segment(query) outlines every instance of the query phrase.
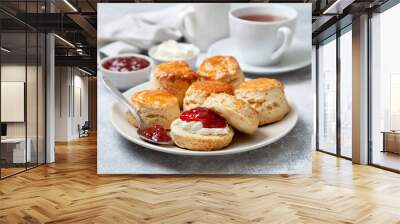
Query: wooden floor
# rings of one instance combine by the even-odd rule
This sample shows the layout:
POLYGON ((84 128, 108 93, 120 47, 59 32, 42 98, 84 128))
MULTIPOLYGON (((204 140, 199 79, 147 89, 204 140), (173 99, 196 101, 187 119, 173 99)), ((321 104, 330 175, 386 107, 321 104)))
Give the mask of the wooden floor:
POLYGON ((400 175, 368 166, 353 165, 348 161, 321 153, 314 153, 313 175, 240 176, 97 176, 96 171, 96 141, 94 137, 77 142, 57 145, 56 163, 40 167, 4 180, 0 181, 0 223, 170 223, 174 224, 183 223, 346 223, 400 223, 400 175))
POLYGON ((7 168, 2 167, 4 168, 1 168, 1 177, 5 177, 21 172, 26 170, 25 167, 11 168, 7 167, 7 168))

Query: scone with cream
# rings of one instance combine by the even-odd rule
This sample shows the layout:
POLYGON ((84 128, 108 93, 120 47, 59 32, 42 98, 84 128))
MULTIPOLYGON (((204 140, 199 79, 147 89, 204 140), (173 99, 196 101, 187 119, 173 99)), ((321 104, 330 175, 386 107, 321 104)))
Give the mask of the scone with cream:
MULTIPOLYGON (((130 101, 132 105, 136 108, 143 119, 146 126, 152 126, 159 125, 166 129, 170 129, 171 122, 180 116, 180 111, 178 101, 176 97, 168 92, 164 90, 144 90, 142 91, 136 92, 131 96, 130 101)), ((138 127, 138 123, 132 113, 128 111, 127 113, 128 121, 131 124, 136 127, 138 127)))
POLYGON ((230 56, 215 56, 207 58, 203 61, 199 68, 198 73, 200 80, 208 80, 221 81, 230 84, 232 88, 236 88, 240 83, 244 81, 244 75, 237 61, 234 57, 230 56))
POLYGON ((181 107, 183 104, 183 99, 186 91, 193 82, 197 80, 198 76, 190 67, 185 61, 177 60, 179 61, 174 61, 170 62, 162 63, 155 67, 151 80, 152 84, 155 89, 160 89, 165 90, 176 96, 181 107))
POLYGON ((223 148, 230 144, 234 135, 234 131, 232 129, 227 123, 225 119, 210 109, 203 107, 198 107, 183 112, 179 118, 172 122, 171 127, 171 131, 170 133, 176 145, 182 148, 197 151, 205 151, 218 150, 223 148))
POLYGON ((218 81, 195 81, 189 88, 186 92, 184 99, 183 105, 183 109, 186 110, 201 106, 203 103, 207 98, 209 96, 213 93, 226 93, 232 95, 233 95, 233 91, 230 85, 226 83, 218 81))
POLYGON ((243 100, 248 102, 254 109, 256 109, 259 115, 259 125, 263 125, 275 122, 280 120, 284 118, 286 114, 290 111, 290 107, 287 101, 284 90, 284 85, 279 81, 275 79, 261 78, 256 79, 248 80, 238 86, 234 91, 236 97, 243 100))
POLYGON ((203 105, 203 106, 211 109, 215 111, 227 120, 228 123, 238 130, 245 133, 250 134, 254 133, 257 129, 259 121, 258 115, 256 110, 255 110, 245 101, 238 99, 234 96, 224 93, 217 94, 211 94, 206 100, 203 105))

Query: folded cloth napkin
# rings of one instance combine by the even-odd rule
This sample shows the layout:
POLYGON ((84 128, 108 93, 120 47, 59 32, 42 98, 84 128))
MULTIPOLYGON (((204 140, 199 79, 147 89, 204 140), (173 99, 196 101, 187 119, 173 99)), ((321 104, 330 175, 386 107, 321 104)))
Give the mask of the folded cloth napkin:
POLYGON ((126 53, 140 53, 140 49, 136 47, 126 43, 122 41, 115 41, 117 42, 113 42, 105 46, 100 48, 99 51, 101 53, 105 56, 113 56, 126 53))
POLYGON ((170 7, 154 12, 134 13, 126 15, 111 22, 107 23, 101 27, 99 27, 98 35, 98 39, 100 42, 123 41, 141 49, 148 49, 156 44, 166 40, 178 40, 182 35, 178 29, 178 25, 184 13, 187 9, 186 5, 182 4, 170 7))

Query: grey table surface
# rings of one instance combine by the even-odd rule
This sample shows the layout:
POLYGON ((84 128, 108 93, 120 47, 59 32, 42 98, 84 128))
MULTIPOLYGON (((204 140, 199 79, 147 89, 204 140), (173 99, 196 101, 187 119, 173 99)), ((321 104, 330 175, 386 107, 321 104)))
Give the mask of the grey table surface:
MULTIPOLYGON (((314 111, 313 96, 313 90, 311 78, 311 65, 303 69, 279 75, 272 76, 284 82, 287 96, 296 106, 299 116, 298 122, 293 130, 285 137, 271 145, 248 152, 227 156, 205 157, 192 157, 167 154, 147 149, 130 142, 118 134, 112 125, 110 119, 112 98, 104 87, 100 78, 98 82, 98 161, 97 168, 99 174, 278 174, 311 173, 311 143, 313 131, 313 115, 314 111)), ((157 10, 167 6, 163 4, 117 4, 99 4, 98 15, 98 25, 101 26, 105 23, 119 17, 123 14, 141 12, 148 10, 157 10)), ((286 4, 296 9, 299 13, 295 38, 311 44, 311 4, 286 4)), ((239 7, 246 4, 230 4, 234 7, 239 7)), ((245 75, 252 78, 257 76, 245 75)))
MULTIPOLYGON (((97 169, 99 174, 288 174, 311 173, 311 142, 313 130, 313 91, 311 77, 311 65, 300 70, 271 77, 276 77, 284 83, 287 96, 295 105, 299 115, 298 121, 296 125, 290 133, 280 140, 270 145, 251 151, 238 154, 225 156, 203 157, 181 156, 154 151, 135 144, 127 140, 117 133, 110 120, 111 114, 111 106, 112 98, 103 85, 100 77, 98 80, 98 111, 97 169)), ((247 77, 254 78, 257 76, 247 75, 247 77)))

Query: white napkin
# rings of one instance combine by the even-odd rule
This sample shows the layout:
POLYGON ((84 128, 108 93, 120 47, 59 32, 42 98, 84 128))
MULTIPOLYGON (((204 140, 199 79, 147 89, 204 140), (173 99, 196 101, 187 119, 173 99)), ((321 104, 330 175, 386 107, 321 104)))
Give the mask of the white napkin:
POLYGON ((178 25, 187 6, 182 4, 174 6, 158 11, 154 12, 135 13, 128 14, 111 22, 107 23, 103 26, 99 28, 98 35, 99 42, 116 41, 123 41, 128 43, 141 49, 148 49, 156 44, 157 44, 166 40, 178 40, 182 35, 178 29, 178 25))
POLYGON ((140 49, 134 46, 128 44, 122 41, 118 41, 109 44, 99 49, 99 52, 103 53, 106 56, 113 56, 126 53, 139 53, 140 51, 140 49))

